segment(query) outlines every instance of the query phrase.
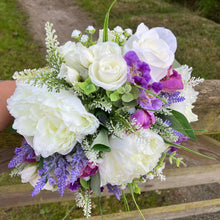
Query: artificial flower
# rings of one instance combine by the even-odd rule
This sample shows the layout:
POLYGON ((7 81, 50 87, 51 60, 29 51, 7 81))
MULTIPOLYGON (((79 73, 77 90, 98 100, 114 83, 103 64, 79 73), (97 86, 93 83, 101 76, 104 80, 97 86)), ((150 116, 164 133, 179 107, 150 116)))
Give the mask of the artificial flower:
POLYGON ((174 60, 174 54, 176 50, 177 44, 176 39, 172 32, 168 29, 159 27, 150 29, 142 23, 137 27, 136 33, 130 37, 124 46, 124 54, 131 50, 136 52, 139 58, 150 66, 151 72, 150 71, 151 77, 153 82, 159 82, 162 78, 166 76, 168 68, 171 66, 174 60))
MULTIPOLYGON (((40 178, 40 177, 37 172, 38 168, 38 164, 36 163, 30 163, 30 164, 26 166, 23 170, 18 173, 21 177, 21 182, 24 183, 28 183, 28 182, 34 187, 40 178)), ((56 191, 56 190, 53 186, 48 183, 50 182, 47 182, 43 188, 43 189, 52 191, 56 191)))
POLYGON ((180 67, 175 69, 181 76, 182 77, 183 85, 184 89, 180 90, 180 95, 184 97, 184 101, 183 101, 179 103, 175 103, 171 104, 169 108, 180 112, 181 113, 186 117, 189 122, 193 122, 198 120, 198 116, 192 112, 193 107, 194 108, 193 104, 196 100, 199 93, 193 88, 193 82, 190 83, 192 68, 190 68, 186 65, 184 65, 180 67))
POLYGON ((101 178, 101 187, 109 183, 112 185, 118 185, 130 183, 136 178, 140 178, 140 176, 145 174, 153 170, 162 154, 167 148, 163 140, 159 135, 148 129, 142 131, 145 138, 143 142, 138 136, 130 134, 131 135, 123 134, 121 137, 111 136, 110 135, 109 142, 111 148, 111 152, 103 154, 103 158, 98 165, 101 178))
POLYGON ((17 130, 17 132, 24 136, 27 141, 35 151, 36 155, 42 155, 43 157, 47 157, 57 152, 61 154, 67 154, 73 149, 76 143, 81 141, 84 136, 95 132, 99 125, 98 119, 90 113, 88 113, 82 104, 79 98, 72 93, 68 91, 61 90, 60 93, 52 92, 48 92, 46 88, 40 88, 36 86, 32 86, 27 84, 17 83, 17 87, 13 96, 8 101, 8 108, 10 112, 15 118, 13 128, 17 130))
POLYGON ((64 44, 64 45, 59 47, 58 50, 58 51, 64 59, 66 66, 67 66, 74 69, 79 72, 79 73, 83 80, 85 80, 88 76, 88 68, 90 64, 91 64, 93 60, 93 56, 91 52, 88 48, 84 46, 80 43, 76 43, 69 41, 64 44))

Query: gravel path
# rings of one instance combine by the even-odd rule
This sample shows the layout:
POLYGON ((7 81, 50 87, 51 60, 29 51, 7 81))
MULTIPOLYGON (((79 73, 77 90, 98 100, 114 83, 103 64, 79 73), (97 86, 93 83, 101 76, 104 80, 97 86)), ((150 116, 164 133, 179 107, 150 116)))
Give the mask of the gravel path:
POLYGON ((84 11, 81 10, 74 2, 74 0, 17 0, 29 16, 29 20, 28 25, 29 28, 33 34, 34 38, 43 42, 45 42, 45 32, 44 27, 46 22, 48 21, 54 24, 54 27, 58 36, 58 41, 62 44, 67 41, 71 39, 71 34, 74 29, 78 29, 83 32, 89 25, 93 25, 96 29, 97 27, 96 22, 84 11))

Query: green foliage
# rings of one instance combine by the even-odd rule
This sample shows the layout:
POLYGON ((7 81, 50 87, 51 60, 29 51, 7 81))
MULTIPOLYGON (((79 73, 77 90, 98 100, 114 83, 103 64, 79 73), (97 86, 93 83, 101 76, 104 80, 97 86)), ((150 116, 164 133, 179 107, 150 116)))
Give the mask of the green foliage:
POLYGON ((25 82, 35 86, 35 85, 42 86, 40 87, 46 86, 48 90, 49 91, 56 90, 54 91, 59 92, 60 89, 69 89, 69 86, 65 80, 57 78, 57 71, 54 69, 44 68, 40 68, 42 69, 26 69, 23 71, 19 72, 15 72, 15 73, 13 76, 14 79, 25 81, 25 82))
POLYGON ((98 90, 98 88, 92 83, 90 78, 87 78, 84 82, 78 83, 79 88, 84 92, 87 96, 94 92, 98 90))
POLYGON ((101 183, 99 171, 95 174, 96 175, 91 176, 91 188, 94 193, 98 196, 101 197, 101 193, 100 188, 101 183))
POLYGON ((197 140, 196 139, 194 132, 185 116, 181 113, 177 111, 173 110, 171 111, 172 115, 170 115, 166 116, 166 120, 170 121, 171 123, 171 127, 176 130, 189 137, 193 140, 197 140))
POLYGON ((0 58, 1 62, 0 69, 0 80, 10 79, 15 71, 23 70, 25 68, 39 68, 39 66, 45 66, 45 62, 42 51, 42 44, 39 42, 33 39, 29 32, 26 30, 27 18, 26 14, 22 11, 17 1, 11 0, 1 0, 0 3, 0 58))
POLYGON ((90 181, 87 181, 81 178, 80 181, 81 186, 85 189, 90 189, 90 181))
POLYGON ((120 100, 122 100, 124 105, 127 105, 127 103, 131 102, 139 97, 140 93, 139 89, 135 87, 128 84, 124 84, 126 85, 120 87, 116 90, 112 91, 107 91, 107 94, 110 99, 112 102, 116 102, 120 100))
POLYGON ((60 70, 61 65, 64 61, 64 60, 63 56, 62 58, 58 50, 59 43, 57 40, 57 35, 55 35, 55 31, 56 32, 53 28, 53 24, 47 22, 45 26, 46 34, 46 39, 45 41, 47 50, 47 54, 46 59, 49 65, 53 70, 56 74, 56 76, 57 76, 60 70))

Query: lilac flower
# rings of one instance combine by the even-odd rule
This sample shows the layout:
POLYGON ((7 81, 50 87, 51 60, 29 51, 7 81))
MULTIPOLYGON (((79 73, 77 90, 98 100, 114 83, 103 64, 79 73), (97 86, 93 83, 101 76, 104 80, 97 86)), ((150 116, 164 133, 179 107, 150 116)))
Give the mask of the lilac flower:
POLYGON ((71 167, 71 177, 70 179, 73 184, 79 177, 84 168, 87 166, 88 162, 88 160, 84 153, 84 152, 80 144, 77 144, 75 147, 76 151, 71 154, 67 156, 67 159, 71 167))
POLYGON ((116 185, 112 186, 114 185, 108 184, 107 183, 107 187, 109 191, 109 193, 114 193, 114 194, 119 201, 122 193, 120 188, 116 185))
POLYGON ((48 180, 49 182, 49 184, 57 184, 58 186, 58 190, 61 196, 63 195, 66 185, 66 183, 68 179, 69 173, 68 168, 69 170, 69 165, 68 163, 63 156, 57 153, 43 160, 43 168, 38 170, 38 174, 40 177, 36 185, 33 190, 32 195, 33 196, 37 195, 43 188, 46 184, 48 180), (57 179, 52 178, 53 175, 53 173, 56 178, 57 179))
POLYGON ((15 151, 16 156, 14 156, 12 160, 9 162, 8 167, 10 168, 14 167, 18 164, 24 162, 36 162, 36 156, 34 151, 31 147, 26 141, 25 139, 22 143, 22 146, 20 148, 16 148, 15 151))
MULTIPOLYGON (((173 132, 178 136, 179 136, 178 140, 174 143, 179 144, 181 144, 182 141, 186 141, 190 138, 186 136, 185 136, 180 132, 176 130, 173 129, 173 132)), ((178 147, 173 146, 169 146, 170 148, 171 149, 167 152, 170 154, 173 152, 178 150, 178 147)))
POLYGON ((132 83, 132 84, 136 84, 141 86, 145 88, 147 88, 148 84, 149 83, 151 79, 150 72, 150 68, 148 64, 144 62, 140 61, 140 60, 137 55, 134 51, 130 51, 125 54, 124 58, 129 68, 128 75, 127 73, 128 81, 132 83))
POLYGON ((165 98, 167 101, 169 103, 164 105, 167 107, 169 107, 171 104, 176 103, 183 102, 185 99, 185 97, 179 95, 182 94, 178 91, 177 91, 173 93, 169 93, 163 92, 165 93, 160 94, 160 97, 165 98))
POLYGON ((148 109, 153 110, 159 110, 162 106, 163 102, 161 100, 150 94, 145 92, 144 90, 141 90, 140 96, 138 97, 137 101, 140 106, 145 109, 150 110, 148 109))
POLYGON ((136 125, 140 125, 141 127, 139 129, 141 128, 146 129, 150 127, 151 125, 155 123, 155 118, 153 114, 147 111, 143 110, 137 110, 134 114, 130 116, 130 120, 132 121, 133 120, 135 124, 136 125))

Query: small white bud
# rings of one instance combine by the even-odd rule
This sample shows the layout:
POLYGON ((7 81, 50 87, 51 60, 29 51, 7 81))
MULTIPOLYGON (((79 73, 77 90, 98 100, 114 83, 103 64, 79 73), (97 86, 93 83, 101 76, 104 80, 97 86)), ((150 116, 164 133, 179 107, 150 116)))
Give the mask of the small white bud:
POLYGON ((85 43, 85 41, 86 43, 89 39, 88 35, 82 35, 81 38, 81 42, 85 43))
POLYGON ((80 36, 81 32, 82 31, 77 30, 73 30, 73 33, 72 31, 71 37, 76 38, 78 38, 80 36))
POLYGON ((120 26, 116 26, 114 29, 115 32, 119 34, 122 34, 124 32, 122 28, 120 26))
POLYGON ((91 34, 94 34, 95 30, 96 29, 92 26, 88 26, 86 29, 87 32, 91 34))
POLYGON ((132 35, 132 29, 128 28, 129 29, 125 29, 125 31, 128 35, 132 35))

